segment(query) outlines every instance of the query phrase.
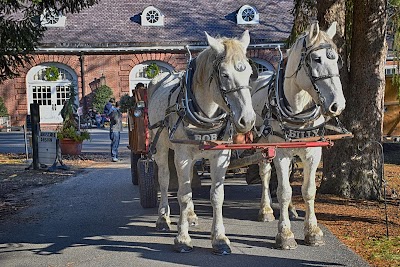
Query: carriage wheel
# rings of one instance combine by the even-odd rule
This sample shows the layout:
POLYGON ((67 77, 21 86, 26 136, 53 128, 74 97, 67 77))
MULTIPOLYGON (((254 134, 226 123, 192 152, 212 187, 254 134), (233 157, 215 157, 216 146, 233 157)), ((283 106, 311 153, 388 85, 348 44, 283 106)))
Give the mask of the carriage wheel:
POLYGON ((130 155, 131 161, 131 177, 133 185, 138 185, 138 170, 137 165, 138 161, 141 157, 141 154, 135 154, 135 153, 131 151, 131 157, 130 155))
POLYGON ((156 207, 158 198, 157 194, 158 192, 157 187, 156 174, 155 176, 156 170, 156 163, 152 160, 142 158, 138 160, 137 165, 139 185, 140 201, 142 208, 152 208, 156 207))

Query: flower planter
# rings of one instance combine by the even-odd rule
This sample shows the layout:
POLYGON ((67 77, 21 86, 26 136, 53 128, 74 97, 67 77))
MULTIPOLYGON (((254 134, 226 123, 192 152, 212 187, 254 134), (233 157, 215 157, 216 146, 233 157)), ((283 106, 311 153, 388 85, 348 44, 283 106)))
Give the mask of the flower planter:
POLYGON ((82 146, 82 141, 76 141, 72 139, 63 138, 65 139, 59 139, 59 144, 61 149, 61 153, 64 155, 77 155, 81 154, 82 146))

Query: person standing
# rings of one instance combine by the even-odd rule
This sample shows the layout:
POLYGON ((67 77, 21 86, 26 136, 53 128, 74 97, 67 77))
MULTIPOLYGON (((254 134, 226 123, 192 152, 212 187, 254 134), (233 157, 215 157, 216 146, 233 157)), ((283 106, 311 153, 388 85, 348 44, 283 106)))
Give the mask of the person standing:
POLYGON ((110 119, 110 131, 111 149, 111 153, 112 161, 115 162, 119 161, 118 154, 118 150, 120 142, 120 133, 122 130, 122 114, 119 108, 119 102, 116 102, 114 107, 111 108, 111 111, 109 115, 110 119))

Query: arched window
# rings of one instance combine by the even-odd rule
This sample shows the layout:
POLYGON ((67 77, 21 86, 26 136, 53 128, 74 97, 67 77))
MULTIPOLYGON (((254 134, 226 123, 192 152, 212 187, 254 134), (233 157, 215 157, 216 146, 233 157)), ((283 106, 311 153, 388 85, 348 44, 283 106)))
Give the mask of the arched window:
MULTIPOLYGON (((77 76, 73 70, 66 65, 53 62, 51 63, 45 63, 31 68, 27 76, 27 88, 28 114, 30 111, 30 103, 38 103, 41 123, 58 123, 62 122, 62 117, 59 115, 65 101, 69 99, 70 94, 70 90, 74 89, 77 93, 77 76)), ((76 99, 77 103, 80 100, 76 99)))
POLYGON ((262 59, 256 58, 252 58, 257 67, 258 72, 261 73, 267 71, 275 71, 275 69, 273 65, 267 61, 262 59))
POLYGON ((158 73, 162 73, 166 72, 170 73, 174 70, 172 66, 167 63, 160 61, 147 61, 137 65, 131 70, 130 75, 130 81, 129 85, 130 89, 130 94, 132 94, 132 91, 135 87, 138 82, 142 83, 146 85, 151 81, 151 78, 149 78, 146 72, 148 67, 153 64, 157 64, 158 73))

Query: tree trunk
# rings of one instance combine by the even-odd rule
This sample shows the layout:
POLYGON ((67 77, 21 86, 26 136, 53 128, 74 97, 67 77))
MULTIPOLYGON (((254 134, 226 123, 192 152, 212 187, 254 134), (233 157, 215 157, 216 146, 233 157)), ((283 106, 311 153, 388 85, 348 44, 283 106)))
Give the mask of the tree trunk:
MULTIPOLYGON (((343 88, 346 100, 346 108, 341 117, 343 124, 354 134, 354 138, 350 140, 341 140, 336 142, 333 148, 324 150, 323 164, 324 168, 324 178, 319 189, 319 193, 326 193, 358 199, 378 199, 380 195, 380 189, 383 172, 381 143, 382 138, 384 89, 385 81, 384 66, 386 58, 386 0, 353 0, 353 7, 352 20, 350 26, 352 30, 351 39, 351 52, 350 56, 351 68, 348 63, 341 73, 343 88), (348 80, 346 74, 347 70, 350 70, 348 80)), ((319 19, 323 25, 337 19, 337 14, 330 8, 340 5, 339 11, 344 9, 345 1, 325 1, 318 1, 319 19)), ((340 23, 345 23, 341 15, 339 19, 339 29, 345 29, 344 25, 340 23)), ((346 53, 346 38, 343 38, 345 47, 340 47, 342 55, 346 53)), ((347 35, 339 32, 342 37, 347 35)))

